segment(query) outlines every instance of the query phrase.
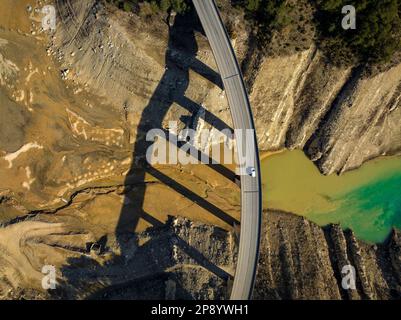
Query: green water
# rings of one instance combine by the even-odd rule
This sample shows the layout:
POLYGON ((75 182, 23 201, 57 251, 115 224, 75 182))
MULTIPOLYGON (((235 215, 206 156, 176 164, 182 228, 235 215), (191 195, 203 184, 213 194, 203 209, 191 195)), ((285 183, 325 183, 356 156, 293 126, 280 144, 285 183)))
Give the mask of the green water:
POLYGON ((340 223, 343 228, 352 228, 358 238, 370 242, 382 242, 388 235, 392 227, 401 228, 401 157, 384 157, 369 161, 360 168, 344 174, 340 176, 336 175, 325 176, 321 174, 310 160, 300 151, 285 151, 285 152, 267 157, 262 162, 262 177, 264 192, 264 207, 291 212, 304 216, 320 225, 325 225, 329 223, 340 223))

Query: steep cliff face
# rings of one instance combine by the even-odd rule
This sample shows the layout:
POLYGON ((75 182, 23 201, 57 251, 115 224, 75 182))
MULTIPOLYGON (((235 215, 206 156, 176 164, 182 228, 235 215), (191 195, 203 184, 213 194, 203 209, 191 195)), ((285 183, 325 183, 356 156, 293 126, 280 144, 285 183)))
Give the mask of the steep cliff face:
POLYGON ((401 65, 396 66, 387 71, 371 77, 364 77, 362 67, 344 69, 330 65, 318 50, 313 47, 307 51, 284 57, 266 58, 261 64, 252 89, 251 100, 255 109, 256 123, 261 149, 301 148, 314 161, 323 173, 341 172, 358 167, 366 160, 381 155, 398 153, 400 148, 401 132, 399 124, 401 115, 401 65))
POLYGON ((393 231, 389 238, 384 244, 374 245, 365 243, 356 239, 351 230, 343 231, 339 225, 332 225, 322 228, 304 218, 283 212, 266 212, 261 249, 261 253, 256 285, 254 295, 254 299, 399 299, 401 295, 400 268, 400 236, 399 231, 393 231), (348 272, 342 273, 344 266, 354 266, 356 274, 355 278, 356 290, 343 290, 342 281, 348 272))
MULTIPOLYGON (((213 226, 192 222, 183 218, 170 218, 164 226, 148 230, 141 233, 128 235, 118 244, 114 241, 105 237, 96 240, 90 228, 75 229, 74 233, 62 223, 55 224, 44 221, 26 221, 2 230, 0 239, 8 241, 7 251, 1 246, 0 264, 2 273, 0 279, 0 298, 5 299, 22 297, 35 299, 52 298, 87 299, 226 299, 229 294, 228 284, 234 273, 237 254, 236 239, 234 234, 213 226), (46 291, 41 288, 43 274, 37 271, 37 267, 46 262, 57 267, 57 289, 46 291), (7 233, 13 233, 13 248, 7 238, 7 233)), ((81 225, 85 226, 85 221, 81 221, 81 225)))

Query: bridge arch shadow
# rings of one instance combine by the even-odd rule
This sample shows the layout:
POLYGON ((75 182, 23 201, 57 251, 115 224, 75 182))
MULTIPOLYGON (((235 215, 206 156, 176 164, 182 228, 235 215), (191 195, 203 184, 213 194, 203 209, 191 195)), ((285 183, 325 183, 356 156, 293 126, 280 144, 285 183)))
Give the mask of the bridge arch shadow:
MULTIPOLYGON (((92 264, 92 276, 101 278, 107 285, 92 293, 89 298, 105 298, 109 289, 113 290, 125 285, 135 285, 151 278, 148 274, 144 274, 142 270, 130 270, 130 273, 138 272, 138 278, 133 277, 127 284, 119 283, 118 277, 106 276, 112 273, 113 263, 124 264, 124 257, 130 255, 130 246, 139 247, 134 234, 141 218, 151 225, 151 230, 162 230, 171 227, 170 222, 161 221, 144 210, 144 203, 147 184, 145 180, 146 176, 150 175, 162 183, 191 201, 230 226, 239 225, 239 221, 206 199, 198 195, 170 177, 157 168, 150 165, 146 162, 146 152, 152 143, 145 140, 146 134, 149 130, 163 127, 163 122, 172 105, 176 104, 193 114, 198 113, 203 107, 189 99, 185 96, 190 80, 190 70, 194 71, 219 87, 223 88, 222 81, 220 75, 197 59, 198 46, 196 40, 196 32, 203 32, 195 10, 185 15, 177 15, 173 22, 168 17, 167 23, 169 31, 168 45, 165 56, 165 71, 147 105, 142 112, 137 130, 137 135, 133 148, 133 159, 131 167, 126 176, 124 184, 124 199, 115 232, 116 240, 121 250, 120 256, 113 260, 109 266, 102 266, 90 261, 85 257, 70 259, 69 266, 64 267, 63 273, 67 278, 65 285, 72 287, 67 283, 69 274, 72 278, 76 278, 76 273, 73 269, 76 264, 92 264), (180 58, 180 52, 185 52, 186 59, 180 58), (130 200, 131 194, 135 194, 135 203, 130 200)), ((178 236, 173 235, 174 244, 200 265, 226 284, 232 278, 230 274, 211 262, 200 252, 178 236)), ((204 120, 211 123, 218 130, 233 129, 209 111, 203 110, 204 120)), ((160 253, 160 257, 152 257, 152 266, 160 259, 160 265, 151 270, 145 270, 156 274, 163 274, 163 255, 168 255, 173 246, 169 242, 160 253)), ((209 166, 227 179, 235 181, 235 173, 220 164, 210 164, 209 166)))
MULTIPOLYGON (((195 35, 196 32, 203 32, 195 10, 186 15, 177 15, 172 23, 168 18, 166 22, 169 29, 169 36, 168 45, 165 57, 165 71, 148 104, 143 110, 137 129, 137 135, 133 149, 133 161, 125 181, 126 189, 124 193, 128 195, 130 190, 131 181, 137 181, 144 182, 146 174, 150 174, 166 185, 188 198, 219 218, 231 225, 240 223, 238 221, 164 174, 159 170, 147 163, 145 158, 146 152, 153 142, 146 141, 145 136, 148 131, 156 128, 162 129, 164 119, 174 102, 194 115, 203 109, 204 119, 220 130, 228 129, 232 130, 227 124, 198 104, 192 101, 185 96, 190 80, 190 69, 201 75, 219 87, 223 88, 221 76, 208 66, 196 59, 198 48, 195 35), (179 55, 183 50, 187 58, 181 59, 179 55)), ((153 226, 160 226, 164 223, 157 220, 143 210, 146 185, 136 192, 134 207, 129 205, 122 207, 116 229, 117 238, 121 235, 136 229, 139 219, 143 219, 153 226)), ((227 178, 234 181, 235 174, 222 165, 216 164, 208 165, 227 178)), ((123 203, 130 203, 129 199, 123 203)))

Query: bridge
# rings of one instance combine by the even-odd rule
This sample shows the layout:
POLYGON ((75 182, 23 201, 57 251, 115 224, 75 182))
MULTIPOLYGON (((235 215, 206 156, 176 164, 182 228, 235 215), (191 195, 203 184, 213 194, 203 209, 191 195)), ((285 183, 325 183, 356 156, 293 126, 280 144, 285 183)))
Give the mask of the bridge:
POLYGON ((241 193, 241 225, 238 260, 230 299, 235 300, 251 299, 256 273, 258 258, 262 209, 260 163, 254 122, 248 96, 238 62, 229 38, 214 0, 192 0, 214 55, 221 76, 228 100, 233 121, 238 154, 243 154, 245 149, 246 162, 241 164, 240 173, 241 193), (245 141, 243 136, 246 131, 252 132, 253 137, 252 141, 246 141, 246 145, 240 144, 245 141), (248 174, 251 167, 252 174, 248 174))

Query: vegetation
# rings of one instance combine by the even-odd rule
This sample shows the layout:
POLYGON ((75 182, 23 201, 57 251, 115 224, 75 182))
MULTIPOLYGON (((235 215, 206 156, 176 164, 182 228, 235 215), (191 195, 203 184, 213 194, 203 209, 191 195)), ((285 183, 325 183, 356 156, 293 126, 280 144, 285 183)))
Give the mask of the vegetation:
POLYGON ((288 25, 292 22, 289 13, 293 9, 291 5, 287 4, 287 0, 235 0, 232 1, 235 6, 244 8, 246 12, 247 17, 255 21, 259 29, 259 40, 263 43, 269 40, 272 30, 278 30, 288 25))
MULTIPOLYGON (((234 6, 244 9, 247 19, 251 20, 257 32, 257 43, 262 47, 269 43, 273 30, 279 31, 286 27, 287 39, 281 39, 286 47, 293 45, 296 49, 302 48, 301 42, 308 44, 307 40, 317 36, 319 40, 319 45, 330 59, 339 64, 362 62, 378 63, 389 61, 394 54, 401 49, 401 0, 281 0, 230 0, 234 6), (356 9, 357 26, 355 30, 344 30, 341 23, 344 16, 342 12, 343 6, 352 4, 356 9), (315 18, 312 13, 306 13, 305 3, 315 11, 315 18)), ((166 12, 173 10, 179 14, 183 14, 190 10, 191 0, 105 0, 128 12, 134 11, 146 16, 166 12)))
POLYGON ((107 2, 115 5, 121 9, 125 11, 130 12, 135 11, 140 12, 141 8, 146 14, 155 14, 172 10, 179 14, 183 14, 188 11, 190 7, 189 0, 106 0, 107 2))
MULTIPOLYGON (((317 27, 319 39, 323 49, 333 61, 342 64, 349 62, 368 62, 375 63, 388 61, 395 53, 401 49, 401 0, 309 0, 316 10, 316 15, 313 24, 317 27), (357 26, 355 30, 344 30, 341 23, 344 16, 341 9, 346 5, 353 5, 356 9, 357 26)), ((233 0, 233 3, 244 8, 249 18, 255 21, 260 31, 265 37, 274 29, 280 29, 292 23, 300 23, 302 19, 296 21, 290 18, 291 6, 291 1, 279 0, 233 0)))
POLYGON ((247 12, 261 23, 272 27, 279 28, 287 25, 291 22, 288 16, 291 6, 287 4, 287 1, 283 0, 240 0, 235 2, 237 6, 241 6, 245 8, 247 12))

